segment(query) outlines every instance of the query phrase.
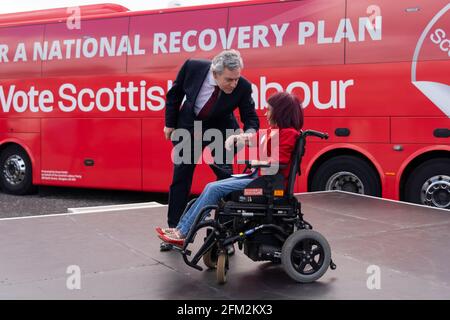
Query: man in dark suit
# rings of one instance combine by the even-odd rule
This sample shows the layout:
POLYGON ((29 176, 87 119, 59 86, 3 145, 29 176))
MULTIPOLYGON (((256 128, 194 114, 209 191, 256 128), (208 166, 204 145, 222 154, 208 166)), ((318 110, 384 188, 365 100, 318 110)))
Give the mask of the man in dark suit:
MULTIPOLYGON (((182 66, 172 87, 168 92, 166 98, 165 123, 164 132, 166 139, 170 139, 175 129, 183 128, 189 131, 192 138, 189 143, 193 143, 194 121, 201 121, 203 130, 212 129, 218 129, 222 133, 223 141, 225 141, 227 129, 239 130, 239 125, 232 111, 238 108, 245 132, 259 129, 259 121, 255 109, 255 105, 251 95, 252 91, 251 83, 241 76, 243 65, 239 52, 235 50, 227 50, 217 55, 212 61, 188 59, 182 66), (184 97, 186 99, 182 105, 184 97)), ((196 159, 192 153, 190 163, 175 163, 172 182, 169 193, 168 224, 170 228, 175 228, 187 204, 191 188, 196 159)), ((224 170, 232 170, 230 164, 226 164, 225 160, 214 158, 215 165, 223 170, 218 170, 212 165, 213 170, 219 179, 224 178, 221 174, 224 170)), ((206 144, 202 140, 202 151, 206 144)))

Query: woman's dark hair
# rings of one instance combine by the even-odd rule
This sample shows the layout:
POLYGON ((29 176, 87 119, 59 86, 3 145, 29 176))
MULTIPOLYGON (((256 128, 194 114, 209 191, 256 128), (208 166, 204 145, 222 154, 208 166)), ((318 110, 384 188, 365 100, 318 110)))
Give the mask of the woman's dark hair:
POLYGON ((303 112, 302 105, 299 99, 295 95, 288 93, 284 92, 280 92, 271 96, 267 101, 270 105, 272 107, 271 118, 270 120, 276 124, 278 128, 294 128, 299 131, 303 125, 303 112))

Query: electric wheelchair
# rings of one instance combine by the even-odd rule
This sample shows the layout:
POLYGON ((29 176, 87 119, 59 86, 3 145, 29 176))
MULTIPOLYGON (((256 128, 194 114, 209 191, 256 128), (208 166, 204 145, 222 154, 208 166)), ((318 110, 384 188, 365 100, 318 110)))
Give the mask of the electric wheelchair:
MULTIPOLYGON (((275 263, 281 263, 286 273, 294 280, 301 283, 308 283, 317 280, 327 271, 329 266, 333 271, 336 267, 331 258, 331 251, 328 241, 319 233, 312 230, 311 224, 304 220, 301 210, 301 204, 293 194, 296 176, 300 173, 300 163, 305 151, 306 137, 311 136, 327 139, 328 134, 310 130, 302 131, 296 142, 294 150, 291 156, 291 164, 287 184, 281 172, 274 175, 261 175, 247 185, 244 190, 235 191, 220 201, 219 205, 213 205, 202 208, 185 240, 183 247, 175 248, 180 251, 186 264, 201 271, 202 269, 198 264, 201 258, 208 268, 215 268, 218 283, 225 283, 229 266, 229 260, 228 249, 236 243, 252 261, 271 261, 275 263), (188 249, 201 229, 206 229, 206 235, 204 241, 195 253, 188 249), (210 216, 214 211, 214 217, 210 216)), ((268 165, 259 165, 253 166, 247 161, 247 169, 257 170, 268 165)), ((191 207, 196 199, 192 199, 187 205, 185 212, 191 207)))

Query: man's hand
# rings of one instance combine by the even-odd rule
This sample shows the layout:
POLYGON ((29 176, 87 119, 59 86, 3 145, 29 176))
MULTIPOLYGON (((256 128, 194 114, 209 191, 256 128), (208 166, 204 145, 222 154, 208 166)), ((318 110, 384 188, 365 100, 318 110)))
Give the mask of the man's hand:
POLYGON ((252 131, 248 133, 241 133, 236 135, 232 135, 227 138, 224 145, 225 145, 225 149, 229 151, 233 149, 235 143, 238 151, 242 148, 246 146, 246 145, 253 146, 253 137, 255 137, 255 135, 252 131))
POLYGON ((172 128, 164 127, 164 133, 166 140, 170 140, 172 134, 175 129, 176 128, 172 128))
POLYGON ((232 135, 226 139, 225 143, 225 147, 228 151, 232 150, 235 144, 236 144, 238 150, 245 146, 246 140, 246 138, 244 134, 241 134, 237 135, 232 135))
POLYGON ((232 135, 230 136, 226 139, 226 140, 224 145, 226 149, 227 150, 229 151, 233 149, 234 145, 235 142, 237 137, 239 136, 237 135, 232 135))

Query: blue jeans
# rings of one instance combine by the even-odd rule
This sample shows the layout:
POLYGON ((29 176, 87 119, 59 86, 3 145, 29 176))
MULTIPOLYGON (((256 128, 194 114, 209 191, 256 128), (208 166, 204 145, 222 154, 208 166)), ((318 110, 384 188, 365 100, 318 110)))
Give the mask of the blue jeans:
POLYGON ((188 211, 183 215, 178 224, 177 228, 181 233, 184 237, 188 235, 190 229, 196 218, 202 208, 208 205, 216 205, 222 197, 226 196, 233 191, 242 189, 254 179, 254 178, 241 177, 241 178, 232 177, 230 178, 213 182, 207 184, 205 188, 201 194, 188 211))

